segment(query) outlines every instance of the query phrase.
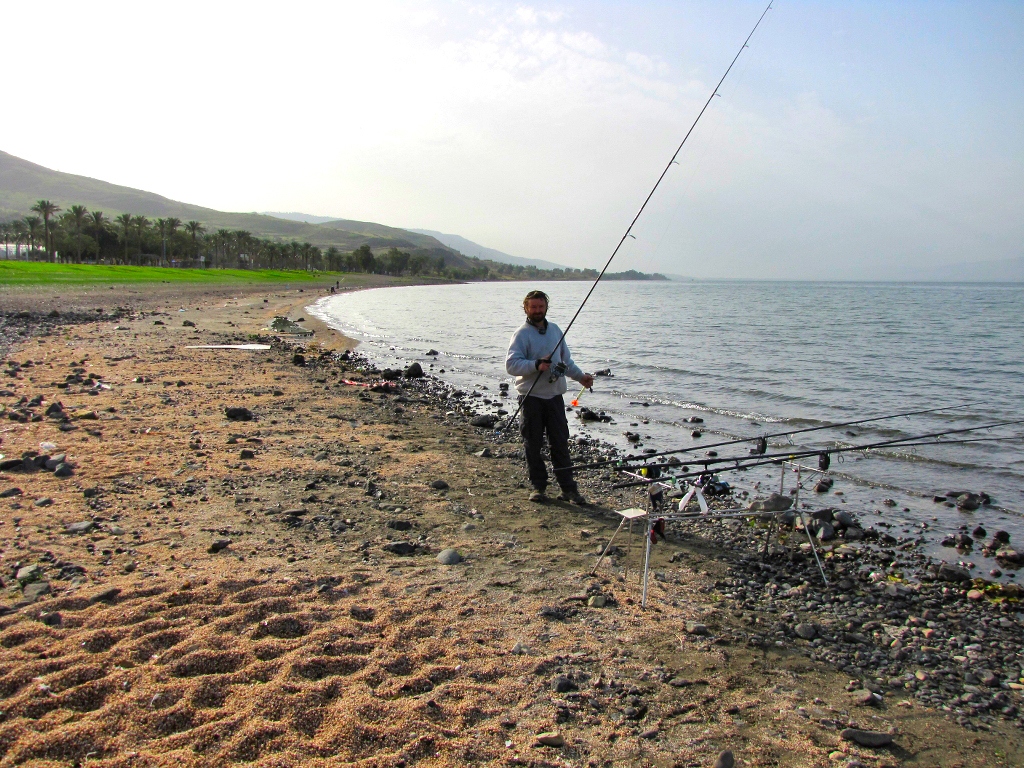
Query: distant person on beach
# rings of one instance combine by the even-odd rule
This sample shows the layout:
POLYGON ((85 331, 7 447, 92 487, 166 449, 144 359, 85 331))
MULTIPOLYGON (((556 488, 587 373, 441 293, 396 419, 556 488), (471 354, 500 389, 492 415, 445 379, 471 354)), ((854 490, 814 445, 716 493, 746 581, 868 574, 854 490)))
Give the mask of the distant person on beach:
POLYGON ((527 320, 511 337, 506 360, 506 372, 516 377, 515 384, 521 406, 521 428, 530 481, 534 489, 529 498, 534 502, 545 503, 548 474, 541 452, 546 432, 556 480, 561 489, 558 499, 585 505, 587 500, 580 494, 571 469, 571 459, 568 446, 569 432, 562 395, 567 391, 566 376, 589 388, 593 386, 594 377, 583 372, 573 361, 560 329, 546 319, 549 301, 547 295, 541 291, 530 291, 522 302, 527 320))

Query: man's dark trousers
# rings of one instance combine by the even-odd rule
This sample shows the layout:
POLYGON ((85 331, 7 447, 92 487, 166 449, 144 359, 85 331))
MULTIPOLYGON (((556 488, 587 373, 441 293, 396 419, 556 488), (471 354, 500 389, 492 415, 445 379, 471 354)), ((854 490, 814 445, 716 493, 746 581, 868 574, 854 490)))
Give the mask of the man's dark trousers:
POLYGON ((526 395, 522 404, 521 433, 523 438, 530 482, 535 489, 544 491, 548 483, 548 474, 541 452, 546 431, 556 479, 561 489, 567 492, 577 492, 577 486, 570 467, 572 462, 568 447, 569 433, 563 398, 559 396, 546 399, 526 395))

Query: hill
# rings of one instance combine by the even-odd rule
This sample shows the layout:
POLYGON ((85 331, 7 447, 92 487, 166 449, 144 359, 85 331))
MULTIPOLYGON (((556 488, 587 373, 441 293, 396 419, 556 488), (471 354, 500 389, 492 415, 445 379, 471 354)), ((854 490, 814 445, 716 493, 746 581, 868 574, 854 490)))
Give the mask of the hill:
POLYGON ((120 213, 160 217, 177 217, 183 221, 194 220, 202 222, 209 232, 218 229, 245 230, 256 236, 285 241, 294 240, 308 242, 323 248, 334 246, 343 251, 351 251, 366 243, 375 250, 395 247, 405 250, 414 249, 445 256, 448 265, 464 268, 471 266, 471 262, 435 239, 421 234, 365 222, 331 221, 324 225, 286 219, 263 214, 225 212, 172 200, 157 194, 82 176, 52 170, 0 151, 0 220, 28 215, 33 204, 40 199, 48 199, 65 208, 72 204, 83 204, 91 210, 103 210, 110 219, 120 213))
POLYGON ((539 269, 564 269, 566 266, 543 260, 518 257, 497 250, 480 245, 459 235, 424 229, 410 229, 408 231, 433 237, 445 245, 458 251, 467 256, 509 264, 535 267, 539 269))

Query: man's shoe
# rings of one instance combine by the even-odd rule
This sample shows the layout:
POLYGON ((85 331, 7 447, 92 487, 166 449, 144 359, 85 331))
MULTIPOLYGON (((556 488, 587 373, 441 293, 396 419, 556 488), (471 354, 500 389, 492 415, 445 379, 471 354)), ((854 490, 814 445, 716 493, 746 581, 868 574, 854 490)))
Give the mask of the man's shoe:
POLYGON ((567 491, 563 490, 557 497, 559 501, 574 503, 578 505, 584 506, 588 505, 588 501, 577 491, 567 491))
POLYGON ((537 489, 532 492, 529 497, 529 501, 537 503, 544 503, 548 500, 544 490, 537 489))

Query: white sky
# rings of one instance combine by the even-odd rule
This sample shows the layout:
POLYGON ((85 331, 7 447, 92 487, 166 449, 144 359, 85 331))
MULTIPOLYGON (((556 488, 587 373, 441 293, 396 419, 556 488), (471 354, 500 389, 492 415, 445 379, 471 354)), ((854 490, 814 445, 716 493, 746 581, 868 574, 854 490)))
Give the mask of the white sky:
MULTIPOLYGON (((30 3, 5 2, 2 56, 8 117, 0 127, 0 149, 48 167, 111 181, 221 210, 296 211, 451 232, 512 254, 582 267, 602 265, 764 6, 746 2, 552 2, 533 5, 487 2, 30 3)), ((1024 249, 1024 4, 982 2, 804 3, 779 0, 744 53, 614 266, 708 277, 885 278, 927 265, 1021 257, 1024 249)))

